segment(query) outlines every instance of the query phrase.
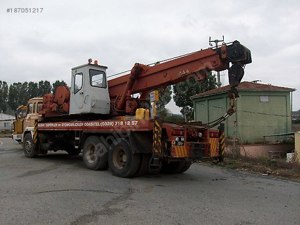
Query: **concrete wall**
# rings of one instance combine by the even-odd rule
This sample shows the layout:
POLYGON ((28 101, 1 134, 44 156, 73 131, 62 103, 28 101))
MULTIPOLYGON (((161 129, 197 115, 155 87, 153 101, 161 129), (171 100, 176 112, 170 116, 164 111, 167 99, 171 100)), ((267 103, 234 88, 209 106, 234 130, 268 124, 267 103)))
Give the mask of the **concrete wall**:
MULTIPOLYGON (((254 158, 270 158, 279 156, 280 157, 284 158, 288 152, 292 152, 294 148, 294 144, 269 144, 271 145, 265 144, 260 145, 258 144, 254 144, 252 145, 244 145, 240 146, 240 155, 245 157, 254 158)), ((224 151, 230 154, 232 153, 231 147, 228 145, 224 151)))

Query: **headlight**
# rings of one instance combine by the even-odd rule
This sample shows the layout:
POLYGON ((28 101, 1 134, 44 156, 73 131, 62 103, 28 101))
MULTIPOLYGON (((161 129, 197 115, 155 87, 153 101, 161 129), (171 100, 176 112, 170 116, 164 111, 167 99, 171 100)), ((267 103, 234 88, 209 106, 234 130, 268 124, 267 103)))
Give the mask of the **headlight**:
POLYGON ((200 132, 198 134, 199 139, 200 138, 204 135, 200 132))

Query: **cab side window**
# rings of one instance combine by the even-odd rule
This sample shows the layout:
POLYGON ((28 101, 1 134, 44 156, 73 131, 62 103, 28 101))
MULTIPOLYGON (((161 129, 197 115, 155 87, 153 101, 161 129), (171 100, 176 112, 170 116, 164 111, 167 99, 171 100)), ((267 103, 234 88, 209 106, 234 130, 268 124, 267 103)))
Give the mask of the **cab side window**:
POLYGON ((41 111, 43 104, 42 102, 39 102, 37 106, 37 112, 39 113, 41 111))
POLYGON ((27 109, 27 114, 32 113, 33 113, 33 104, 31 103, 29 103, 27 109))
POLYGON ((91 86, 96 87, 102 88, 106 88, 106 80, 105 73, 102 71, 100 71, 91 69, 89 70, 90 76, 90 82, 91 86))
POLYGON ((83 81, 83 74, 81 73, 77 73, 79 74, 75 74, 74 83, 74 93, 76 93, 80 90, 82 89, 83 81))
POLYGON ((33 108, 33 113, 36 113, 37 112, 36 103, 34 103, 33 108))

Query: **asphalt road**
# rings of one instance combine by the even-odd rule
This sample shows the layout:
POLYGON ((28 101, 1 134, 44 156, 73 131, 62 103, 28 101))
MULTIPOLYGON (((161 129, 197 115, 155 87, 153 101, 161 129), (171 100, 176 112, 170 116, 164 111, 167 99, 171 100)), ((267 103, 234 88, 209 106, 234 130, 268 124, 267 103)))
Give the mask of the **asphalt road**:
POLYGON ((65 154, 52 154, 42 158, 30 159, 24 157, 21 146, 8 139, 0 139, 0 225, 28 224, 32 225, 55 224, 86 225, 95 224, 134 224, 138 225, 149 224, 177 225, 184 224, 212 224, 225 225, 280 224, 284 225, 293 224, 300 224, 300 183, 294 182, 218 168, 195 164, 185 174, 177 175, 161 175, 141 177, 132 179, 124 179, 112 176, 109 171, 93 171, 86 169, 80 157, 70 157, 65 154))

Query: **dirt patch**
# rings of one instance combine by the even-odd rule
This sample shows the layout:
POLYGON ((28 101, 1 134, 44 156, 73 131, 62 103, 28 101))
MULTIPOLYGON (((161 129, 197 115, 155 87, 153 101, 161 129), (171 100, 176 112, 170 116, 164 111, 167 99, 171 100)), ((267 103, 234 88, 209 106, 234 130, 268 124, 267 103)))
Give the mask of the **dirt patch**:
POLYGON ((277 176, 288 179, 300 182, 300 164, 294 163, 288 163, 283 159, 270 160, 268 159, 258 159, 246 158, 242 157, 237 159, 228 157, 221 163, 216 164, 222 167, 243 171, 247 171, 261 174, 265 176, 274 175, 272 176, 277 176))

